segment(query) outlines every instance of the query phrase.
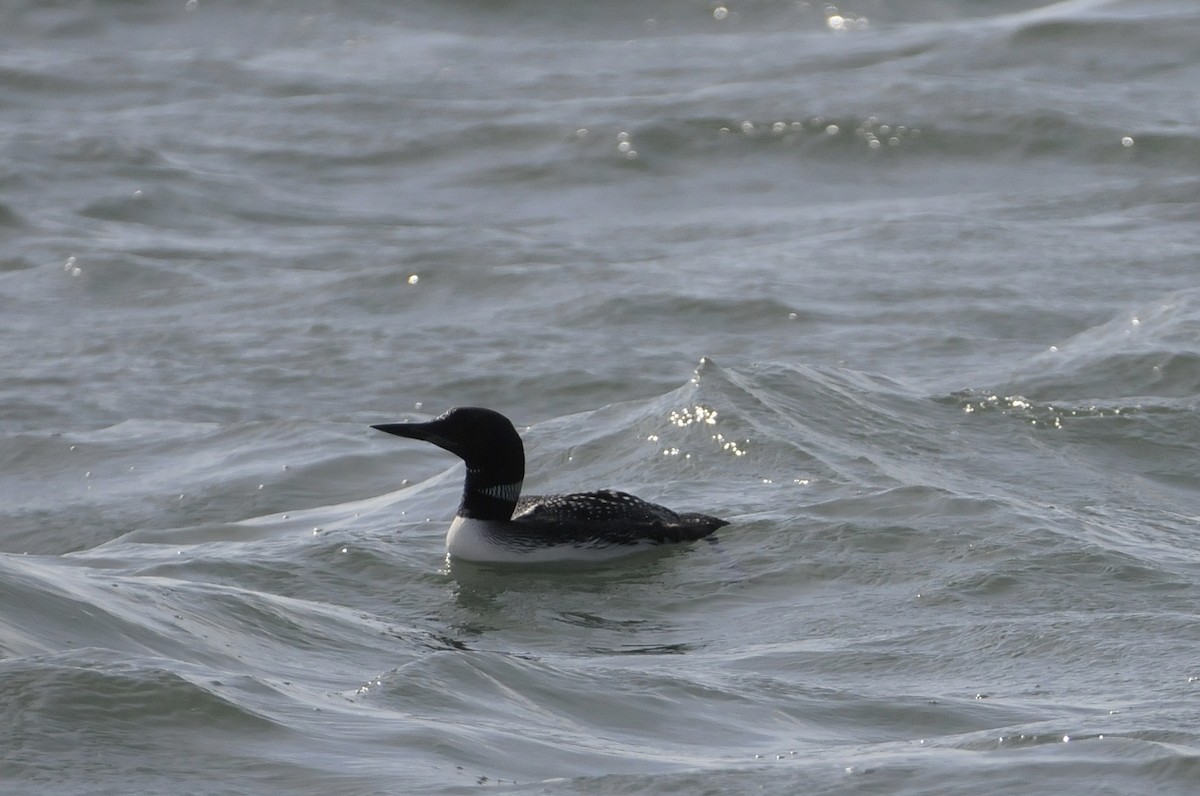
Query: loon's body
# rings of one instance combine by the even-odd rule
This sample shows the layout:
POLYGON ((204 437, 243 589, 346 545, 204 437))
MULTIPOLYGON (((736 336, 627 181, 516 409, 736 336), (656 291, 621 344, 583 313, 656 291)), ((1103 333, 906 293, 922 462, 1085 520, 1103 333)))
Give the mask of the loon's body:
POLYGON ((696 513, 679 513, 628 494, 609 490, 561 495, 520 497, 525 465, 523 444, 511 421, 493 410, 471 407, 453 409, 431 422, 374 425, 375 429, 406 437, 428 441, 463 458, 467 467, 462 501, 447 536, 447 551, 451 558, 480 562, 531 562, 577 560, 599 560, 620 556, 665 543, 694 541, 708 536, 727 523, 718 518, 696 513))

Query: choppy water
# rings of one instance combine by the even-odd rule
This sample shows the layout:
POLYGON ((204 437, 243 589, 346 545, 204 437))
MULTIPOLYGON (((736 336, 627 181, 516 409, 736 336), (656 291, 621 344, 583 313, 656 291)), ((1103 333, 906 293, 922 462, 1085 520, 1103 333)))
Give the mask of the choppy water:
POLYGON ((1200 9, 1194 2, 857 2, 853 8, 789 2, 126 3, 12 1, 0 9, 0 616, 0 780, 4 793, 583 793, 1193 793, 1200 778, 1200 554, 1197 549, 1200 364, 1200 9), (720 540, 582 572, 445 566, 442 535, 457 502, 461 472, 443 451, 370 432, 367 424, 418 417, 463 404, 492 405, 525 426, 531 491, 610 487, 732 520, 720 540))

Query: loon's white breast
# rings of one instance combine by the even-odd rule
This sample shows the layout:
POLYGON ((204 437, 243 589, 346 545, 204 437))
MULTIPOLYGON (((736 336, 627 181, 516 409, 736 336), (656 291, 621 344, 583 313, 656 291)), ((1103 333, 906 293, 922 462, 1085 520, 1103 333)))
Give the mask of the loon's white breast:
POLYGON ((456 516, 450 526, 446 539, 447 554, 453 559, 481 563, 541 563, 564 562, 602 562, 652 548, 655 544, 649 540, 632 544, 602 545, 567 542, 560 544, 544 544, 536 545, 505 543, 506 534, 511 532, 511 522, 485 520, 456 516))

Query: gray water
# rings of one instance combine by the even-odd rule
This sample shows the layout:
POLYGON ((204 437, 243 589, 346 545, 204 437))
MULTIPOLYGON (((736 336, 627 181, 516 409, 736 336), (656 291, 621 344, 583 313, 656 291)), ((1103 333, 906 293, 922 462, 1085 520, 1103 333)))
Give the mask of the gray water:
POLYGON ((1195 793, 1200 777, 1200 488, 1195 467, 1200 437, 1200 6, 1189 0, 1030 2, 707 2, 47 2, 8 0, 0 8, 0 785, 6 793, 696 793, 1065 794, 1195 793), (511 415, 526 436, 530 492, 609 487, 731 520, 719 540, 586 570, 492 568, 445 562, 444 533, 457 503, 462 467, 445 452, 368 429, 473 403, 511 415))

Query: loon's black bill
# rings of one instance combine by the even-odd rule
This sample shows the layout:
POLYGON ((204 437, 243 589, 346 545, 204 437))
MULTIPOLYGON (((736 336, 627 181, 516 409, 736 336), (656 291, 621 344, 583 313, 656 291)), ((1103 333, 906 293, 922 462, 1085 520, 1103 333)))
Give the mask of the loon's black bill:
POLYGON ((373 424, 371 428, 391 434, 407 438, 415 439, 429 442, 457 455, 461 456, 459 444, 453 440, 447 439, 441 432, 441 427, 437 425, 437 421, 429 422, 373 424))
POLYGON ((385 424, 372 425, 371 428, 391 434, 408 438, 431 441, 434 434, 430 423, 389 423, 385 424))

